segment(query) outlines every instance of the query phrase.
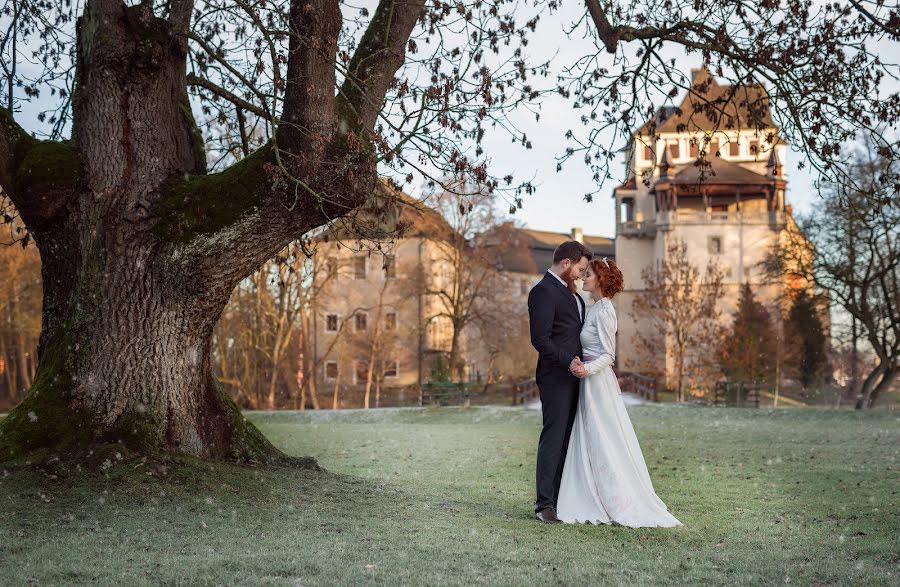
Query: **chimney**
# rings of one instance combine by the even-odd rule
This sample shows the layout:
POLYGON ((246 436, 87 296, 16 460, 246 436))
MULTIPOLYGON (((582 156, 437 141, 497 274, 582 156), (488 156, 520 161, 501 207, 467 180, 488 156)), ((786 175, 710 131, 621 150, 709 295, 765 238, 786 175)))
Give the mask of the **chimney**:
POLYGON ((571 239, 576 241, 580 243, 584 243, 583 236, 583 229, 580 227, 573 227, 571 233, 571 239))

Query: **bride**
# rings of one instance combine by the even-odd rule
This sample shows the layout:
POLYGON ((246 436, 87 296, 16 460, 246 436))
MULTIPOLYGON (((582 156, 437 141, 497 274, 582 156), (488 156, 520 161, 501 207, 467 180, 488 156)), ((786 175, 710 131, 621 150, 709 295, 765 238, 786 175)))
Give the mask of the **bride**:
POLYGON ((632 425, 624 404, 616 377, 612 369, 615 355, 616 314, 611 300, 623 287, 622 273, 613 260, 592 260, 585 273, 583 289, 591 293, 595 302, 588 312, 581 333, 584 362, 576 360, 571 371, 582 380, 577 409, 564 466, 557 505, 557 517, 566 523, 585 522, 621 525, 631 527, 669 527, 681 525, 655 493, 632 425))

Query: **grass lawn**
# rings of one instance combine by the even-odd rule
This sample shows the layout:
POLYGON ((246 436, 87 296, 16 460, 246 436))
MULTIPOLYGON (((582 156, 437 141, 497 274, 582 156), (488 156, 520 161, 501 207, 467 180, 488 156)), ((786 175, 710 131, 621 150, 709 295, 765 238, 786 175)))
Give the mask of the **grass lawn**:
POLYGON ((897 585, 900 580, 900 521, 898 469, 900 418, 896 413, 791 409, 767 410, 657 405, 629 408, 658 494, 685 526, 669 530, 539 524, 531 518, 534 458, 540 415, 527 409, 498 408, 258 413, 249 415, 276 444, 291 454, 317 456, 327 471, 235 467, 187 461, 166 470, 112 458, 104 475, 56 478, 22 467, 0 472, 0 583, 16 585, 109 584, 231 585, 456 584, 548 585, 553 584, 778 584, 897 585))

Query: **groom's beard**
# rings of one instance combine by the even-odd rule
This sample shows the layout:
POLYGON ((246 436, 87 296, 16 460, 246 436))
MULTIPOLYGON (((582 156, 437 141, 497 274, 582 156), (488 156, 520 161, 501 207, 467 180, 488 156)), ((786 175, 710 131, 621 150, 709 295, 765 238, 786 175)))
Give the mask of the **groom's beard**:
POLYGON ((574 274, 574 268, 575 267, 571 266, 563 271, 562 275, 560 276, 567 285, 568 289, 572 292, 577 294, 577 288, 575 284, 576 278, 573 274, 574 274))

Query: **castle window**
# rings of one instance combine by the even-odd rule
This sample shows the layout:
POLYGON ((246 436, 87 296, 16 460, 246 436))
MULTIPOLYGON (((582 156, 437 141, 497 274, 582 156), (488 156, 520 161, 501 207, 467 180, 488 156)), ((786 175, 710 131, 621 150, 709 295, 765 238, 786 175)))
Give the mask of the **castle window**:
POLYGON ((620 214, 619 223, 630 222, 634 220, 634 198, 628 197, 622 199, 619 212, 620 214))
POLYGON ((326 361, 324 367, 325 375, 325 379, 333 381, 337 379, 338 375, 338 363, 335 361, 326 361))
POLYGON ((669 155, 672 159, 676 159, 680 158, 680 147, 679 143, 675 142, 668 145, 669 155))
POLYGON ((338 328, 338 314, 326 314, 326 326, 325 328, 326 332, 337 332, 338 328))
POLYGON ((737 139, 729 143, 729 153, 731 157, 736 157, 740 155, 740 145, 737 139))
POLYGON ((689 145, 689 156, 695 159, 699 157, 699 145, 696 141, 692 141, 689 145))
POLYGON ((363 312, 359 312, 355 314, 355 327, 356 331, 363 331, 367 330, 367 314, 363 312))
POLYGON ((366 279, 366 258, 363 256, 357 256, 353 258, 354 264, 354 279, 366 279))
POLYGON ((338 262, 336 257, 330 256, 326 259, 325 268, 327 277, 331 279, 337 279, 338 273, 338 262))
POLYGON ((396 330, 397 326, 397 316, 396 312, 388 312, 385 316, 385 330, 392 331, 396 330))
POLYGON ((722 253, 722 244, 721 237, 717 236, 710 236, 708 242, 708 249, 709 253, 714 255, 718 255, 722 253))
POLYGON ((392 256, 385 255, 383 268, 384 268, 386 278, 396 278, 396 267, 395 258, 392 256))
POLYGON ((384 367, 383 376, 386 378, 395 378, 399 376, 399 361, 395 360, 391 361, 387 361, 384 367))
POLYGON ((654 161, 653 151, 649 145, 644 145, 644 160, 652 162, 654 161))
POLYGON ((759 141, 757 140, 751 140, 749 145, 750 153, 751 156, 756 157, 759 153, 759 141))
POLYGON ((713 156, 720 157, 719 141, 715 140, 710 142, 709 145, 708 156, 713 156))

